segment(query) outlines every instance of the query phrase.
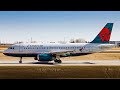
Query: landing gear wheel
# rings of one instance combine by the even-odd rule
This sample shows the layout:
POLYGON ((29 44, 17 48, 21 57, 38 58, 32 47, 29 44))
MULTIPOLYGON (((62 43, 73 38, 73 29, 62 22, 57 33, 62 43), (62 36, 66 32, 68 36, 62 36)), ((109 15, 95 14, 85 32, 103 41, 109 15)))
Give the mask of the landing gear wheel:
POLYGON ((20 57, 20 59, 19 63, 22 63, 22 57, 20 57))
POLYGON ((62 63, 62 61, 60 60, 54 60, 55 63, 62 63))
POLYGON ((53 61, 56 63, 59 61, 57 59, 53 61))
POLYGON ((19 63, 22 63, 22 61, 19 61, 19 63))
POLYGON ((62 63, 62 61, 60 60, 58 60, 58 63, 62 63))

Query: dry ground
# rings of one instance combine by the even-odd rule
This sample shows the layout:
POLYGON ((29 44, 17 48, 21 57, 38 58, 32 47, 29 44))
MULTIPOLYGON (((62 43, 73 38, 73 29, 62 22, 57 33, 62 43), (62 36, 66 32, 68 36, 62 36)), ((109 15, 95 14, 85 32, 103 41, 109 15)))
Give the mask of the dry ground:
POLYGON ((38 79, 51 78, 55 79, 66 78, 72 78, 76 79, 81 78, 120 78, 120 66, 90 66, 92 67, 88 66, 43 66, 45 67, 41 66, 36 66, 38 67, 30 66, 18 66, 20 67, 16 66, 0 66, 0 79, 38 79))

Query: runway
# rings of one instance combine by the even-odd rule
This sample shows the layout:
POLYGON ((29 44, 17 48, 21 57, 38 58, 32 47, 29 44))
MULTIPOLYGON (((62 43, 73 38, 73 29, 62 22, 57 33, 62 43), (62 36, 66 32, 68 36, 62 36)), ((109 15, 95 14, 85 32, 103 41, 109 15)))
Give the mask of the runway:
POLYGON ((33 60, 23 60, 23 64, 22 62, 20 65, 19 60, 0 60, 0 66, 120 66, 120 60, 62 60, 62 63, 61 64, 55 63, 53 62, 55 61, 47 62, 40 62, 33 60))

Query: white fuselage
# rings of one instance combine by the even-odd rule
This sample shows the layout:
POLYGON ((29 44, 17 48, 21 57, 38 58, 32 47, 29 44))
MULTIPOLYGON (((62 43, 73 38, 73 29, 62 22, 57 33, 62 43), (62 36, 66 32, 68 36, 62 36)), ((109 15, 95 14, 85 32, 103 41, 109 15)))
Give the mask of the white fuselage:
POLYGON ((27 54, 25 55, 29 54, 33 55, 31 54, 37 54, 35 55, 42 53, 51 53, 53 51, 66 51, 70 50, 74 52, 75 53, 93 53, 100 52, 110 49, 114 47, 114 44, 105 44, 89 43, 64 43, 66 44, 58 43, 27 43, 23 44, 17 44, 13 45, 3 52, 5 55, 14 56, 12 55, 17 54, 21 55, 20 54, 22 55, 27 54))

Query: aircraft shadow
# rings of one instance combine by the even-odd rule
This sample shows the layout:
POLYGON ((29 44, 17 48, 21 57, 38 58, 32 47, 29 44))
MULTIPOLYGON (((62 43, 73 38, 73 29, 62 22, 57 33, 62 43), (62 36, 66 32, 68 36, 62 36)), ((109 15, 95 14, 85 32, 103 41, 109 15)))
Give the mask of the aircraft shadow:
POLYGON ((94 64, 96 63, 88 62, 79 62, 73 63, 75 62, 71 63, 67 62, 61 63, 47 62, 29 62, 17 63, 18 62, 14 63, 10 62, 12 63, 2 63, 4 62, 0 63, 1 64, 41 64, 54 65, 66 64, 70 65, 68 64, 94 64))
POLYGON ((10 62, 12 63, 6 63, 2 62, 2 63, 0 61, 0 64, 42 64, 54 65, 54 63, 48 62, 28 62, 18 63, 16 62, 17 63, 12 62, 14 63, 10 62))
POLYGON ((47 64, 54 65, 67 64, 94 64, 96 63, 88 62, 79 62, 73 63, 75 62, 71 63, 67 62, 62 63, 58 63, 46 62, 32 62, 32 64, 47 64))
POLYGON ((54 65, 54 63, 48 62, 32 62, 29 64, 43 64, 54 65))

